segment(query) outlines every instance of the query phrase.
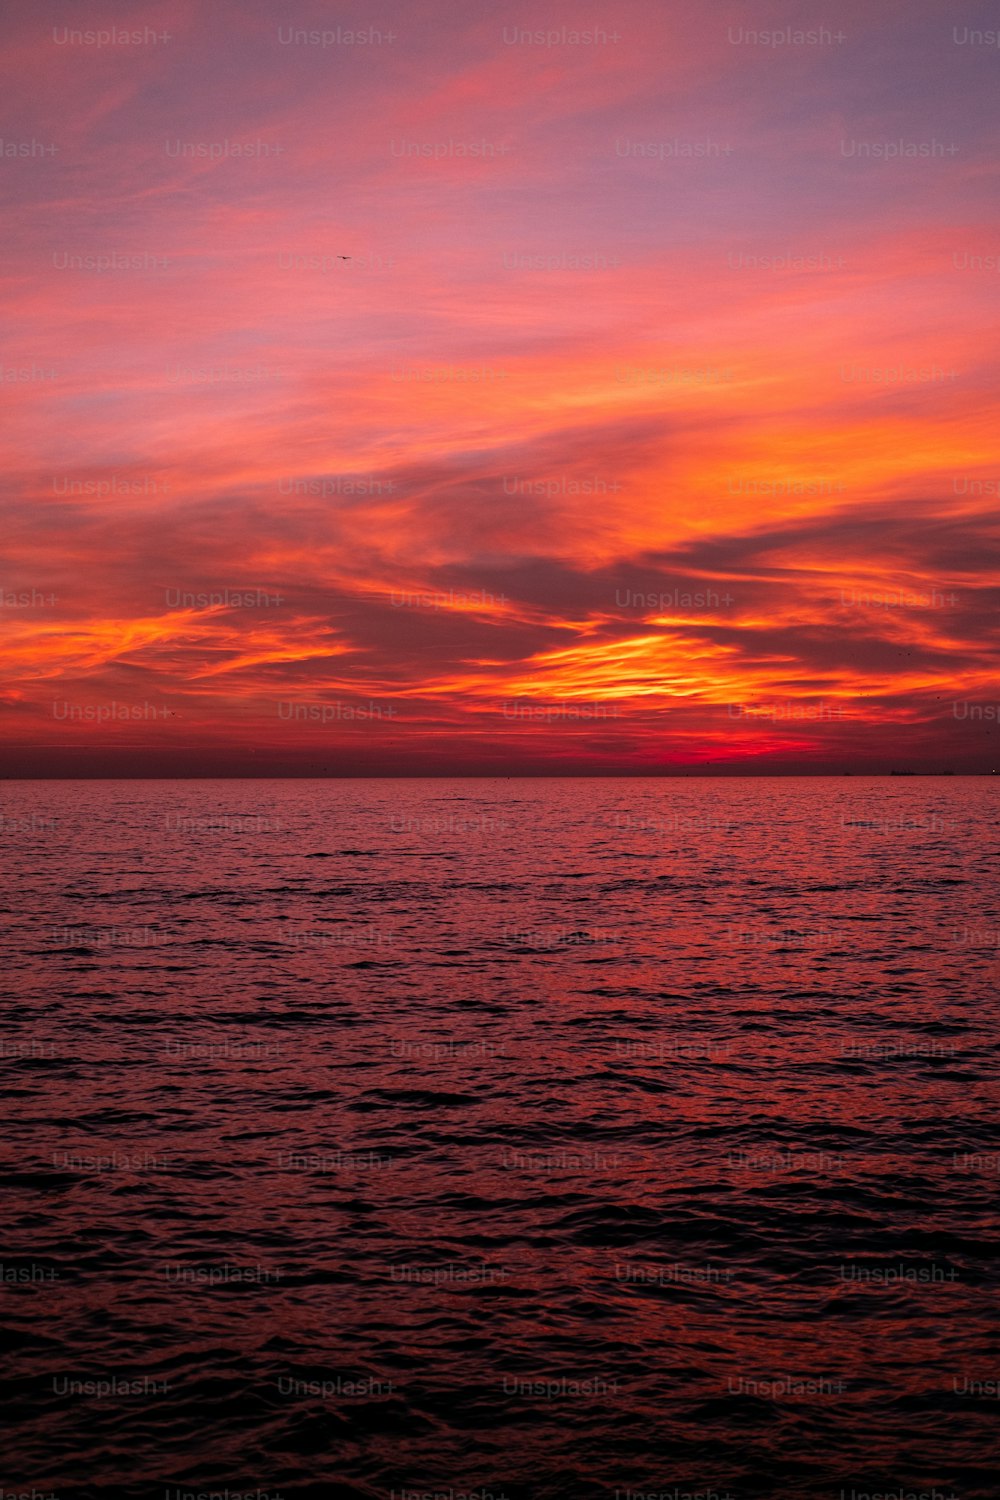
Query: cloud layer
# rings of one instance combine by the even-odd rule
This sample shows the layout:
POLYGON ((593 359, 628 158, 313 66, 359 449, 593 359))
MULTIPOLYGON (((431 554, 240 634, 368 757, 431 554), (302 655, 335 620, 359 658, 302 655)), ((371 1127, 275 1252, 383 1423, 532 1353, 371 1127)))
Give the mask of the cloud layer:
POLYGON ((836 24, 805 23, 792 5, 549 7, 476 12, 402 3, 332 21, 326 5, 162 5, 17 7, 4 24, 14 80, 0 107, 4 326, 0 396, 6 517, 0 571, 7 774, 570 771, 992 769, 997 725, 997 314, 1000 289, 997 70, 986 7, 841 3, 836 24))

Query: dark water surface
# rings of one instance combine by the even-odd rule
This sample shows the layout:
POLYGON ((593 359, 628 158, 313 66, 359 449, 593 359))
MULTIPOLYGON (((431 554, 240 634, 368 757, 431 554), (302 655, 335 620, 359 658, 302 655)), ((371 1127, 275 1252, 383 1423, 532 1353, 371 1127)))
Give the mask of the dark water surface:
POLYGON ((2 1382, 8 1425, 0 1484, 70 1497, 217 1491, 396 1498, 409 1492, 593 1500, 638 1494, 801 1497, 914 1491, 992 1500, 1000 1493, 1000 1307, 998 1303, 998 788, 987 779, 855 779, 326 781, 5 783, 2 791, 4 1168, 3 1324, 16 1351, 2 1382))

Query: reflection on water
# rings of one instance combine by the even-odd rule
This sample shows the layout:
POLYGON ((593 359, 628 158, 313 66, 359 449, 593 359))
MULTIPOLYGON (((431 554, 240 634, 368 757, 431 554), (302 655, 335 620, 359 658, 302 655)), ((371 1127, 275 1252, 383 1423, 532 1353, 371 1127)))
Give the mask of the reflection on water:
POLYGON ((4 1018, 0 1039, 8 1102, 4 1323, 18 1351, 2 1387, 11 1423, 3 1478, 8 1489, 44 1485, 60 1494, 161 1495, 165 1487, 374 1497, 429 1491, 539 1497, 693 1493, 788 1497, 914 1489, 992 1498, 997 1447, 997 843, 995 789, 986 779, 826 779, 5 783, 4 1018))

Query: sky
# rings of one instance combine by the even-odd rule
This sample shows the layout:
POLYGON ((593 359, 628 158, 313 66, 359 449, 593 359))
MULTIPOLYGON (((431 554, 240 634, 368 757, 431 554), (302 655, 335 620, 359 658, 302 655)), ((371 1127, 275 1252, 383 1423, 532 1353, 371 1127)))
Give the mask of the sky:
POLYGON ((12 0, 0 25, 6 82, 0 97, 0 453, 5 484, 0 542, 0 766, 5 776, 154 775, 800 774, 901 769, 993 772, 997 756, 1000 221, 1000 13, 994 4, 842 0, 824 10, 784 3, 432 4, 164 0, 147 5, 12 0))

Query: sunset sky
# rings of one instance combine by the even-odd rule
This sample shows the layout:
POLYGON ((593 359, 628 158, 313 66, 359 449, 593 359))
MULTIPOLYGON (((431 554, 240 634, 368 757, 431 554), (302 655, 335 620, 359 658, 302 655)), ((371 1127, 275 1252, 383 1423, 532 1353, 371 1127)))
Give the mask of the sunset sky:
POLYGON ((1000 454, 1000 11, 995 4, 842 0, 831 6, 619 0, 613 5, 266 4, 256 0, 90 5, 14 0, 3 22, 0 446, 6 487, 0 549, 1 695, 5 774, 459 774, 993 770, 997 747, 1000 454))

